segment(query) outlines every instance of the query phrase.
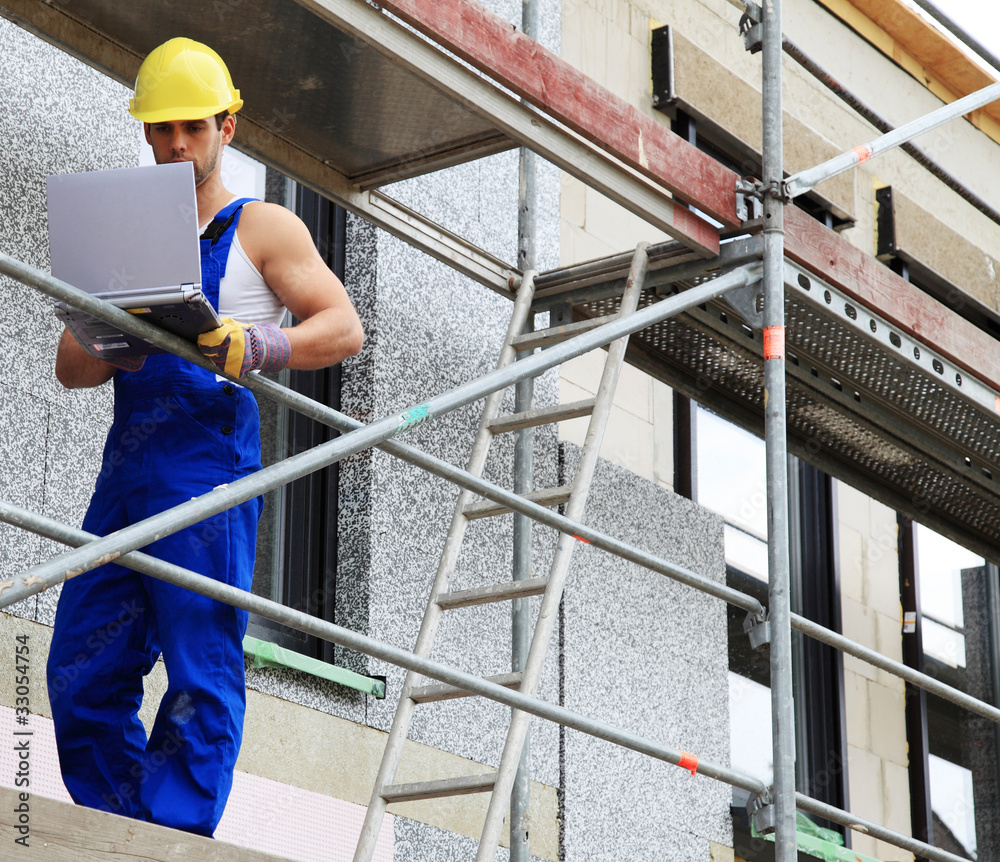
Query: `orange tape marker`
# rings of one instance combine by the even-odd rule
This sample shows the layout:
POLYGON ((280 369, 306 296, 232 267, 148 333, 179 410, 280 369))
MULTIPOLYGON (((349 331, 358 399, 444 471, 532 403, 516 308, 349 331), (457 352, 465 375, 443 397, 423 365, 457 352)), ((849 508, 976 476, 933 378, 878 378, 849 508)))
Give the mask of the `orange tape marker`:
POLYGON ((871 156, 872 152, 867 145, 861 145, 849 151, 858 156, 858 163, 861 164, 868 160, 871 156))
POLYGON ((696 775, 698 766, 698 757, 687 752, 681 751, 680 754, 681 755, 677 765, 684 769, 688 769, 692 776, 696 775))
POLYGON ((573 534, 572 537, 586 544, 590 544, 592 543, 588 540, 580 536, 573 534))
POLYGON ((778 325, 765 327, 763 331, 763 347, 765 360, 785 358, 785 331, 784 326, 778 325))

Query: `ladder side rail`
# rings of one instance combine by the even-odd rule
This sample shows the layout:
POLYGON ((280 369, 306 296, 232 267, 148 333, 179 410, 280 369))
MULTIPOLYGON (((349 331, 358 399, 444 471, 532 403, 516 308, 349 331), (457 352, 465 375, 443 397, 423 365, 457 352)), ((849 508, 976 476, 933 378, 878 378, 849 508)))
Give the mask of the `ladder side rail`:
MULTIPOLYGON (((392 784, 402 756, 409 729, 417 703, 410 697, 413 690, 424 684, 421 675, 411 670, 406 673, 354 856, 354 862, 369 862, 374 854, 382 821, 388 804, 382 795, 382 790, 392 784)), ((414 649, 415 654, 422 657, 429 655, 443 612, 436 600, 447 589, 457 562, 468 523, 463 511, 476 495, 464 487, 459 494, 414 649)), ((522 331, 531 311, 534 289, 534 271, 528 271, 523 277, 497 364, 498 369, 514 363, 517 354, 512 342, 515 336, 522 331)), ((505 389, 498 389, 487 396, 465 472, 479 477, 483 471, 493 435, 489 425, 497 417, 505 389)))
MULTIPOLYGON (((613 399, 628 342, 626 335, 610 344, 583 450, 583 455, 572 484, 573 490, 565 515, 575 521, 581 521, 613 399)), ((558 619, 558 610, 576 541, 572 536, 562 532, 559 537, 557 550, 550 569, 550 582, 542 599, 537 622, 522 672, 521 693, 533 695, 539 685, 546 652, 558 619)), ((498 845, 531 715, 514 709, 475 862, 493 862, 498 845)), ((638 308, 648 264, 647 243, 643 242, 637 245, 618 315, 619 319, 631 316, 638 308)))

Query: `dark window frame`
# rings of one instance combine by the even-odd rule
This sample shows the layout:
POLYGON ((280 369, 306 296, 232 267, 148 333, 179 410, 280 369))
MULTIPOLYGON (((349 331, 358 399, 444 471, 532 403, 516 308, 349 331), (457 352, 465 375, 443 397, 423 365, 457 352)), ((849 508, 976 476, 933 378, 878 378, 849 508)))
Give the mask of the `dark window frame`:
MULTIPOLYGON (((272 496, 271 505, 282 505, 281 528, 283 532, 279 560, 277 601, 329 622, 335 622, 338 550, 339 464, 334 464, 286 485, 281 494, 272 496)), ((309 189, 294 183, 288 202, 308 228, 321 257, 339 279, 344 280, 346 264, 346 210, 309 189)), ((330 663, 334 663, 334 645, 316 637, 292 630, 252 614, 247 633, 330 663)), ((289 370, 287 387, 338 411, 341 405, 341 369, 339 365, 313 371, 289 370)), ((287 457, 313 448, 337 437, 338 431, 294 411, 285 410, 283 456, 287 457)))
MULTIPOLYGON (((842 653, 804 636, 795 635, 794 648, 796 727, 796 783, 801 791, 838 808, 849 810, 846 719, 842 653), (802 679, 810 679, 810 686, 802 686, 802 679)), ((830 476, 790 455, 790 492, 791 595, 794 611, 834 631, 841 632, 840 586, 837 544, 835 487, 830 476)), ((697 446, 696 409, 692 400, 674 391, 674 486, 677 493, 697 502, 697 446)), ((730 668, 759 683, 769 685, 769 669, 766 650, 749 655, 749 644, 742 627, 745 613, 730 605, 727 612, 731 644, 747 640, 747 650, 730 648, 730 668)), ((759 599, 766 607, 768 599, 766 583, 727 564, 727 584, 759 599)), ((849 849, 851 832, 836 824, 820 820, 820 825, 841 832, 849 849)))
MULTIPOLYGON (((921 688, 905 683, 906 732, 910 756, 909 778, 912 833, 918 839, 957 853, 961 849, 935 841, 935 814, 932 808, 929 757, 935 747, 940 748, 940 737, 947 745, 956 735, 950 726, 973 715, 958 706, 929 695, 921 688)), ((912 631, 905 630, 903 636, 903 664, 965 691, 965 671, 958 671, 924 654, 923 643, 924 618, 919 601, 920 572, 914 522, 898 514, 900 586, 903 615, 912 615, 912 631)), ((981 576, 985 594, 984 610, 986 632, 979 632, 985 643, 985 660, 989 662, 991 696, 985 699, 1000 707, 1000 568, 987 560, 981 576)), ((994 858, 1000 845, 1000 832, 984 810, 995 813, 1000 785, 1000 725, 993 724, 992 731, 994 746, 994 775, 986 780, 993 785, 992 800, 980 808, 980 797, 974 796, 974 805, 981 816, 976 818, 977 844, 985 839, 986 845, 978 847, 978 859, 994 858), (993 828, 992 834, 979 831, 980 821, 993 828)), ((961 756, 948 751, 950 762, 961 763, 961 756)), ((936 836, 946 843, 949 836, 936 836)), ((982 790, 974 783, 974 794, 982 790)), ((971 625, 967 630, 967 636, 971 636, 971 625)))

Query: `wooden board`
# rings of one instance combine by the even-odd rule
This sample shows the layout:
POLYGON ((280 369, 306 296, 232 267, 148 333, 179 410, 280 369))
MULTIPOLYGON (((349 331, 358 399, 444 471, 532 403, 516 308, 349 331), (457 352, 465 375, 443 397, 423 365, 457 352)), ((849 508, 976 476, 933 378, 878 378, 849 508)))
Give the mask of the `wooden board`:
MULTIPOLYGON (((899 0, 817 0, 853 28, 945 102, 950 102, 983 88, 996 80, 971 60, 945 35, 916 11, 907 7, 899 0)), ((970 119, 988 134, 999 139, 997 125, 1000 121, 1000 102, 995 102, 970 114, 970 119)))
POLYGON ((736 176, 657 121, 609 91, 493 13, 471 0, 388 0, 380 5, 554 118, 660 184, 674 194, 729 227, 738 226, 735 192, 736 176))
POLYGON ((788 206, 785 211, 786 255, 827 281, 905 332, 920 339, 989 385, 996 386, 1000 380, 1000 342, 893 272, 871 255, 866 254, 795 206, 788 206))
POLYGON ((0 788, 0 858, 28 862, 120 862, 288 862, 284 858, 227 844, 199 836, 37 796, 31 796, 28 802, 28 847, 13 843, 22 833, 16 831, 18 814, 15 810, 20 803, 17 790, 0 788))

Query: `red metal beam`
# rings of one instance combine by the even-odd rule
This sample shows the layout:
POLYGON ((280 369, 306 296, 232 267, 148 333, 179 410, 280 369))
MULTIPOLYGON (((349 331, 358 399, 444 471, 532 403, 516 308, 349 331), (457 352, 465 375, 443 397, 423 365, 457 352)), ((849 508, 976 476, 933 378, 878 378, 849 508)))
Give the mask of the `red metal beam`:
POLYGON ((730 228, 741 223, 736 213, 735 185, 737 176, 655 120, 601 86, 496 15, 471 0, 380 0, 380 5, 535 106, 669 190, 673 194, 730 228))
POLYGON ((874 256, 864 253, 797 207, 788 205, 785 212, 786 255, 843 291, 905 332, 925 342, 990 386, 995 386, 1000 377, 1000 346, 995 339, 880 263, 874 256))

